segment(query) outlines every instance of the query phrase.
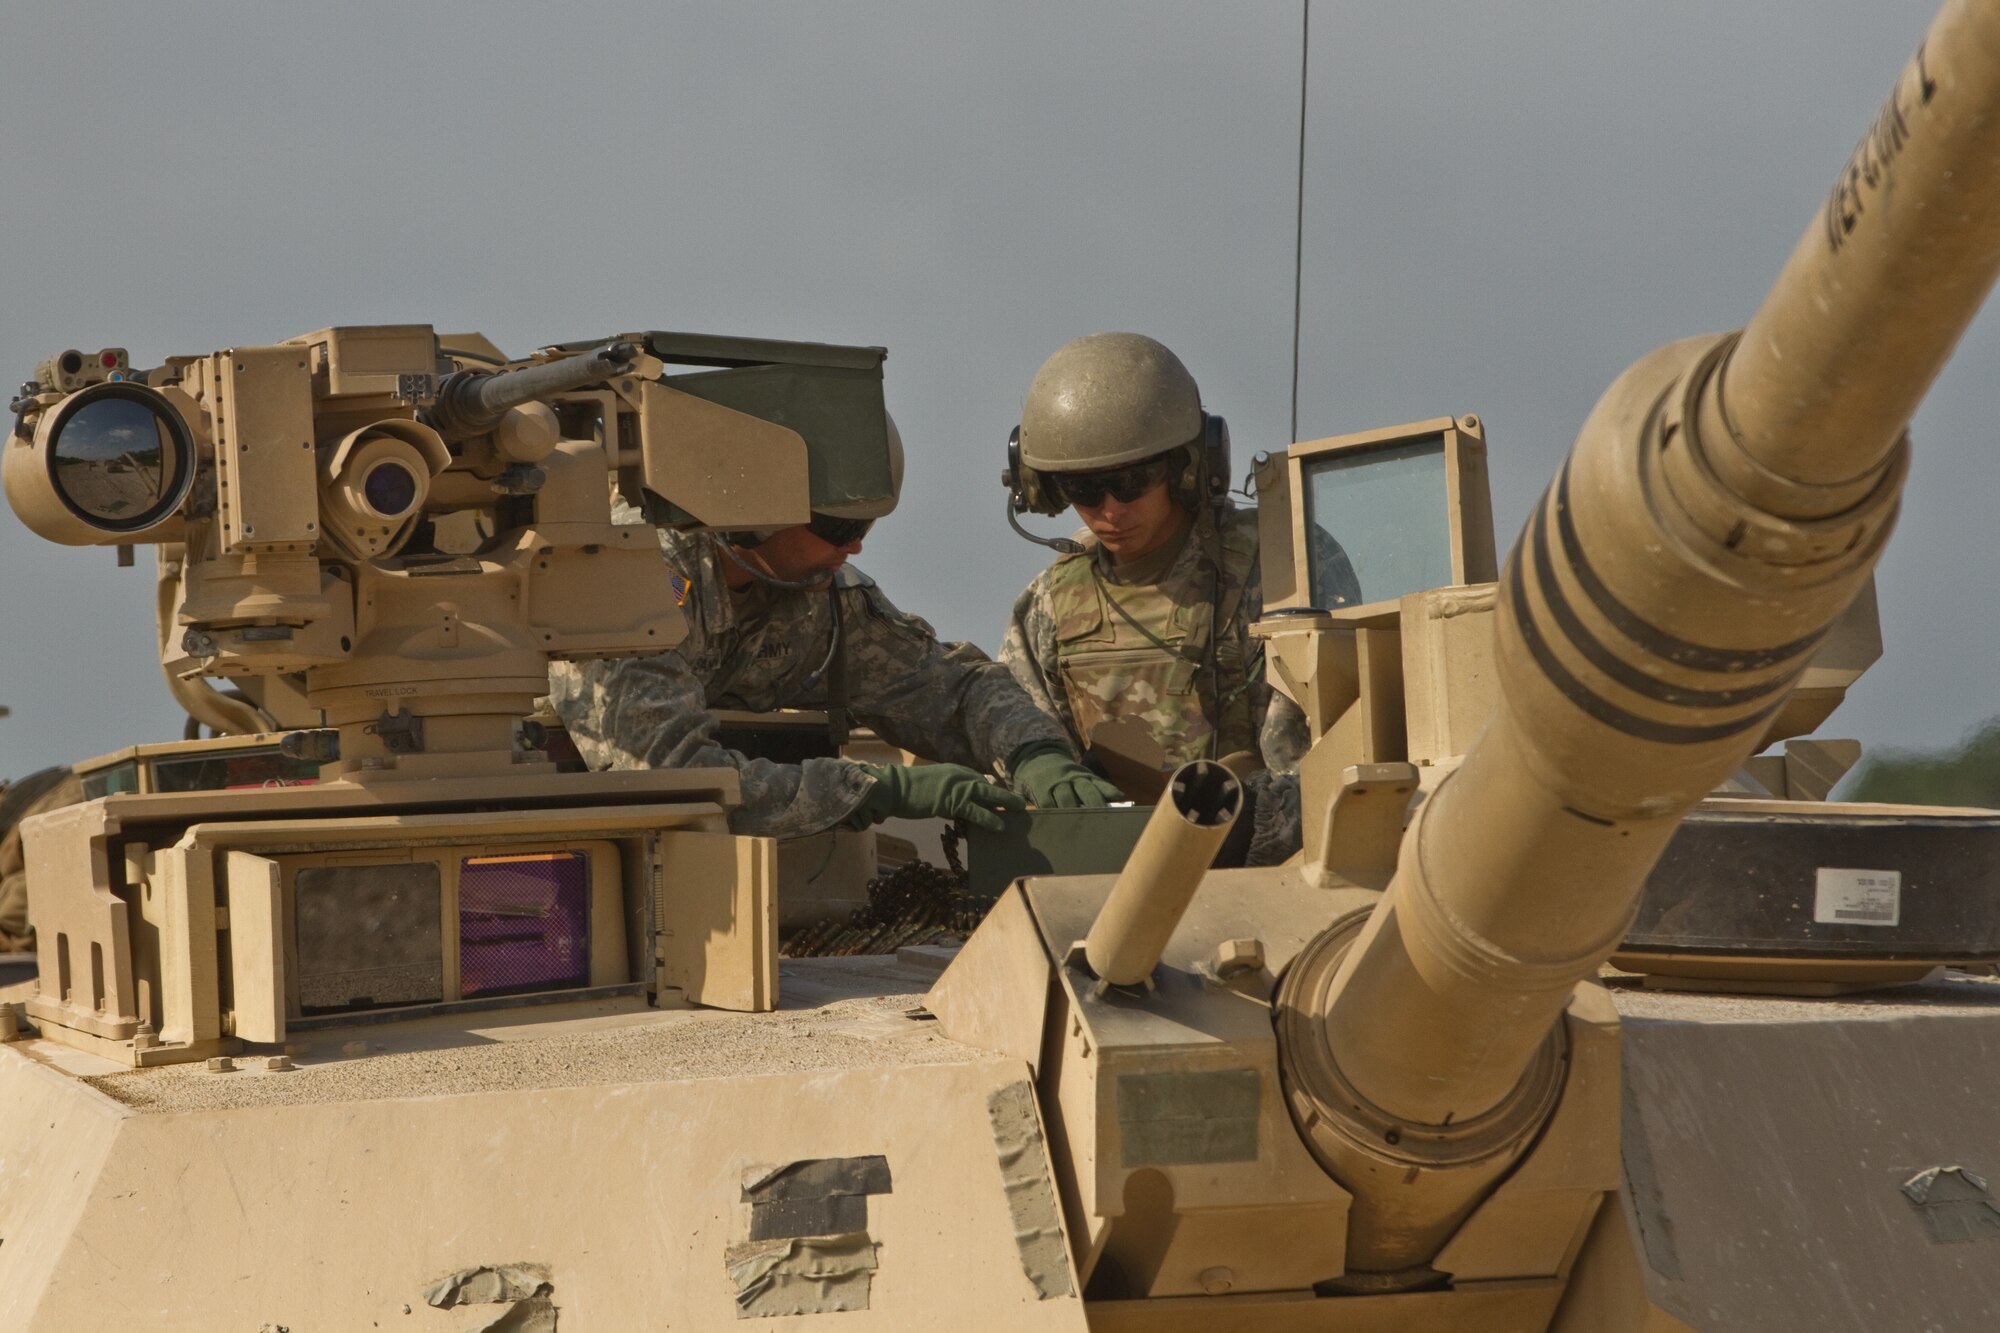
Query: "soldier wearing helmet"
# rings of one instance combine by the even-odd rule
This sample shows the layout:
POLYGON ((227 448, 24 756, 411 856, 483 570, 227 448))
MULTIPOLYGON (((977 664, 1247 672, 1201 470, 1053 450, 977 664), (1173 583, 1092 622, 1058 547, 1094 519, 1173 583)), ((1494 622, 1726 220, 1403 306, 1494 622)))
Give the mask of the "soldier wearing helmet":
POLYGON ((1300 845, 1295 772, 1308 740, 1298 707, 1266 684, 1261 648, 1246 629, 1262 612, 1256 515, 1228 504, 1228 436, 1223 420, 1204 412, 1193 376, 1167 347, 1141 334, 1103 332, 1068 342, 1043 364, 1030 385, 1010 458, 1011 512, 1057 513, 1071 506, 1086 526, 1074 542, 1050 543, 1065 552, 1017 598, 1000 657, 1035 702, 1060 722, 1078 751, 1087 753, 1095 727, 1127 718, 1144 725, 1172 764, 1250 752, 1265 765, 1249 784, 1255 815, 1248 854, 1251 864, 1281 861, 1300 845))
POLYGON ((765 533, 701 533, 659 528, 661 548, 683 599, 689 634, 672 652, 641 658, 554 664, 550 700, 592 768, 732 767, 740 774, 742 802, 730 819, 736 833, 803 837, 843 823, 859 828, 892 817, 949 816, 998 829, 998 811, 1036 805, 1104 804, 1117 791, 1077 763, 1061 728, 1033 705, 1004 668, 967 643, 941 643, 928 623, 896 608, 870 578, 849 564, 873 522, 894 508, 902 479, 903 444, 892 420, 887 422, 891 487, 887 499, 817 508, 808 523, 765 533), (716 744, 714 709, 774 710, 782 708, 825 709, 840 729, 850 716, 895 745, 937 762, 913 767, 879 766, 826 757, 790 764, 746 756, 716 744), (1019 793, 987 776, 1002 772, 1019 793))

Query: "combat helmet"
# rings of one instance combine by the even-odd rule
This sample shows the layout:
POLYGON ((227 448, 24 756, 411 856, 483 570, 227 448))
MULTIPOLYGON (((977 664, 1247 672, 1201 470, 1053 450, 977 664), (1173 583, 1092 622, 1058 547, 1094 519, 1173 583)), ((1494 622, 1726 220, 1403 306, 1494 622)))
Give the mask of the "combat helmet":
POLYGON ((1088 335, 1066 343, 1044 362, 1031 383, 1009 449, 1008 482, 1015 512, 1060 513, 1065 505, 1057 489, 1045 483, 1042 474, 1096 472, 1115 468, 1184 449, 1186 463, 1174 473, 1177 498, 1190 510, 1220 495, 1228 481, 1226 423, 1203 411, 1196 382, 1179 358, 1159 341, 1141 334, 1115 332, 1088 335))
POLYGON ((843 547, 863 537, 877 519, 893 511, 899 501, 904 469, 904 452, 900 433, 892 416, 884 411, 885 441, 889 474, 889 488, 887 494, 831 503, 818 503, 813 506, 807 527, 818 537, 835 547, 843 547))
POLYGON ((819 503, 813 505, 813 514, 846 519, 875 519, 883 517, 893 511, 899 502, 905 466, 903 441, 893 416, 885 411, 884 416, 890 487, 887 496, 870 497, 843 503, 819 503))

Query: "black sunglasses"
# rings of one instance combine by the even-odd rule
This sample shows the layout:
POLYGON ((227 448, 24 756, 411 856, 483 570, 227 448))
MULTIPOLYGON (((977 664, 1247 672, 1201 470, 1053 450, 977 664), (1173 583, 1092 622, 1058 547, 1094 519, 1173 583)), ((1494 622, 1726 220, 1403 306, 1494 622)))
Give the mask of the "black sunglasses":
POLYGON ((806 526, 813 535, 829 545, 837 548, 846 546, 861 539, 871 530, 874 519, 868 518, 844 518, 814 512, 806 526))
POLYGON ((1050 479, 1061 498, 1074 505, 1086 508, 1100 507, 1108 495, 1122 503, 1132 503, 1165 481, 1170 471, 1170 462, 1155 458, 1120 468, 1094 472, 1052 475, 1050 479))

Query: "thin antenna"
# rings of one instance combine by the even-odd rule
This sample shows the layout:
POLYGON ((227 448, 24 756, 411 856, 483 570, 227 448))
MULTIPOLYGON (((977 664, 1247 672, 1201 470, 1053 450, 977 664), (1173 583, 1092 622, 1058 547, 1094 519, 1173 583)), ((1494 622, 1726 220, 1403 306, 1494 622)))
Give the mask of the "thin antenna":
POLYGON ((1295 231, 1294 318, 1292 362, 1290 432, 1288 443, 1298 440, 1298 405, 1300 362, 1302 293, 1303 217, 1307 114, 1307 77, 1309 62, 1310 0, 1302 0, 1300 107, 1295 231))

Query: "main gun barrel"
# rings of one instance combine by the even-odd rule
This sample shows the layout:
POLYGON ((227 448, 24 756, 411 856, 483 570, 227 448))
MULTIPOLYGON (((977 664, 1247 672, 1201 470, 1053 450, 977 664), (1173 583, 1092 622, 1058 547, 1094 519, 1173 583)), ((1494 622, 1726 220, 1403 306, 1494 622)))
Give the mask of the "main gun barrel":
POLYGON ((1353 944, 1308 949, 1288 972, 1278 1001, 1284 1062, 1296 1120, 1324 1166, 1354 1193, 1349 1271, 1419 1270, 1531 1140, 1550 1102, 1551 1038, 1573 991, 1622 939, 1648 872, 1689 809, 1753 753, 1826 631, 1865 582, 1893 525, 1907 463, 1906 421, 2000 271, 2000 0, 1950 0, 1746 332, 1679 342, 1643 358, 1608 389, 1510 555, 1500 580, 1497 649, 1500 702, 1484 733, 1411 822, 1389 890, 1353 944))

